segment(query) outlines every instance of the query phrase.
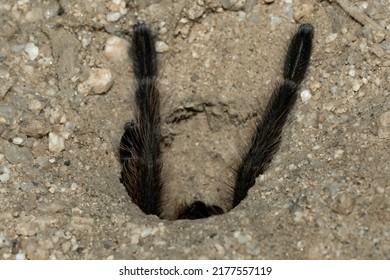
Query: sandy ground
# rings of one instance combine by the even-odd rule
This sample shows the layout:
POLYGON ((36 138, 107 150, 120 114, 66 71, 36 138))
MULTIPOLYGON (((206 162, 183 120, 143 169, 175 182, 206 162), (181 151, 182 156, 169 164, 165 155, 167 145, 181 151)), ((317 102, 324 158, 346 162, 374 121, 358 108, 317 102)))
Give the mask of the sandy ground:
POLYGON ((54 0, 1 0, 0 9, 0 259, 339 259, 390 259, 390 85, 390 6, 388 0, 355 1, 348 7, 364 18, 360 24, 334 1, 284 0, 266 1, 260 0, 234 1, 200 0, 196 1, 54 0), (301 89, 309 92, 309 99, 300 97, 285 129, 282 146, 267 172, 260 177, 246 199, 236 208, 224 215, 196 221, 168 221, 145 215, 133 204, 119 180, 120 167, 117 161, 116 152, 124 123, 132 118, 134 92, 131 65, 124 48, 136 21, 146 21, 158 36, 161 71, 160 87, 163 98, 163 124, 166 191, 171 200, 167 211, 171 211, 177 201, 199 198, 222 204, 221 196, 227 188, 230 167, 236 163, 256 120, 261 114, 273 88, 280 82, 283 57, 289 39, 300 23, 309 22, 315 26, 315 44, 308 75, 301 89))

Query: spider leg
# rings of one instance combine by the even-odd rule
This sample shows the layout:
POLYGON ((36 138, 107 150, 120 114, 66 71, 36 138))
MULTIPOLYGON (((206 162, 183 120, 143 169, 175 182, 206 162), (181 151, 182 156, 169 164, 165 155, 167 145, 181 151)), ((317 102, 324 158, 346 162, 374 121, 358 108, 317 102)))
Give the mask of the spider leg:
POLYGON ((248 190, 255 184, 255 179, 266 170, 275 154, 280 146, 282 131, 287 119, 288 115, 292 109, 297 99, 297 92, 301 83, 305 76, 310 60, 314 27, 309 24, 302 24, 291 40, 288 49, 285 59, 283 73, 284 81, 279 87, 275 89, 267 105, 262 120, 258 123, 254 133, 250 141, 249 147, 236 171, 235 183, 232 189, 232 208, 236 207, 247 195, 248 190))
POLYGON ((144 23, 134 25, 133 36, 131 47, 129 54, 132 58, 134 74, 137 82, 137 88, 135 94, 135 102, 137 106, 135 121, 127 123, 124 128, 124 133, 121 139, 119 150, 119 158, 122 166, 121 177, 121 181, 125 186, 133 202, 137 204, 144 213, 149 214, 153 214, 159 216, 161 212, 161 194, 163 186, 161 176, 162 163, 160 157, 161 152, 160 149, 161 131, 160 124, 160 99, 159 92, 157 88, 157 57, 154 38, 144 23))

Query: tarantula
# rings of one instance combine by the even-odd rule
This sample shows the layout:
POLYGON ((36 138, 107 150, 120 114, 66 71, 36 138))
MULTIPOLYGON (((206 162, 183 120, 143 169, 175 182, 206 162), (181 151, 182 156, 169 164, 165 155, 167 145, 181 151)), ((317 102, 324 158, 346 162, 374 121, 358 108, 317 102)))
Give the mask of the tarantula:
MULTIPOLYGON (((122 167, 120 181, 126 188, 132 200, 144 213, 156 215, 162 218, 163 208, 162 194, 164 190, 164 185, 161 174, 162 167, 160 143, 162 139, 161 133, 160 96, 157 86, 158 72, 158 64, 154 37, 150 31, 144 23, 137 23, 133 29, 133 35, 129 54, 132 58, 134 74, 137 85, 135 96, 136 112, 134 120, 125 124, 119 147, 119 159, 122 167)), ((283 82, 274 90, 261 120, 259 120, 251 138, 248 147, 236 169, 234 183, 230 187, 231 209, 237 206, 247 195, 248 191, 255 183, 255 179, 266 170, 280 145, 282 130, 286 122, 287 118, 297 99, 297 92, 308 68, 311 54, 314 29, 311 24, 301 24, 291 40, 285 58, 283 72, 283 82)), ((223 214, 224 210, 219 205, 209 205, 201 201, 195 201, 188 205, 184 203, 177 210, 176 219, 200 219, 215 215, 223 214)))

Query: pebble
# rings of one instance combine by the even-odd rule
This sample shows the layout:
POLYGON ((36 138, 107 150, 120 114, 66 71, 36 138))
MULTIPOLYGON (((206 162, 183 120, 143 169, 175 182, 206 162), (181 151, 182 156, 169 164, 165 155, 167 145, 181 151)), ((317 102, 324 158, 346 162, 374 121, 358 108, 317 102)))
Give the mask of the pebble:
POLYGON ((223 7, 224 9, 228 9, 234 4, 234 0, 219 0, 219 1, 223 7))
POLYGON ((40 119, 34 118, 36 119, 30 118, 32 119, 26 119, 26 121, 22 123, 21 129, 20 127, 22 133, 23 133, 27 136, 35 138, 40 138, 48 134, 50 130, 50 126, 49 123, 42 119, 40 119))
POLYGON ((38 100, 34 99, 35 100, 31 100, 28 105, 28 109, 32 111, 32 112, 39 113, 39 111, 41 111, 43 107, 43 103, 38 100))
POLYGON ((17 188, 23 191, 28 191, 34 188, 35 187, 33 183, 31 182, 24 182, 20 184, 19 184, 17 188))
POLYGON ((65 115, 62 107, 57 107, 50 110, 50 123, 55 124, 62 124, 66 122, 66 117, 65 115))
POLYGON ((122 15, 120 12, 112 12, 114 13, 109 13, 107 16, 107 21, 111 22, 115 22, 119 20, 122 15))
POLYGON ((30 42, 28 43, 27 43, 24 49, 25 51, 28 55, 30 60, 34 60, 38 57, 39 53, 39 49, 34 43, 30 42))
POLYGON ((154 235, 158 230, 158 228, 151 228, 147 227, 141 230, 143 231, 140 232, 140 236, 143 238, 144 238, 150 235, 154 235))
POLYGON ((11 246, 11 242, 8 237, 4 232, 0 232, 0 249, 3 248, 7 248, 11 246))
POLYGON ((156 45, 156 51, 159 53, 167 52, 169 49, 169 47, 165 42, 161 41, 157 41, 155 45, 156 45))
POLYGON ((16 225, 15 229, 17 234, 19 235, 26 236, 32 236, 36 235, 39 229, 39 224, 35 221, 28 221, 26 222, 21 222, 17 224, 16 225))
POLYGON ((4 183, 8 181, 10 178, 10 172, 9 168, 3 165, 1 166, 0 167, 0 182, 4 183))
POLYGON ((390 39, 386 39, 388 40, 384 40, 381 44, 382 48, 389 53, 390 51, 390 39))
POLYGON ((354 65, 363 61, 363 57, 361 53, 356 52, 352 52, 348 57, 347 60, 350 65, 354 65))
POLYGON ((80 93, 88 95, 89 94, 102 94, 107 92, 112 86, 114 82, 112 75, 110 71, 110 70, 102 68, 91 68, 90 71, 88 79, 82 83, 78 85, 78 90, 80 93))
POLYGON ((11 163, 13 164, 24 163, 29 163, 33 161, 33 159, 32 154, 30 149, 26 147, 21 147, 13 145, 6 143, 4 149, 5 147, 4 155, 7 160, 11 163))
POLYGON ((126 40, 116 36, 112 36, 107 39, 104 49, 103 53, 108 60, 115 62, 119 62, 128 59, 128 56, 129 42, 126 40))
POLYGON ((53 132, 50 132, 49 135, 49 151, 53 152, 58 153, 64 150, 65 148, 65 139, 61 136, 53 132))
POLYGON ((325 42, 327 44, 328 44, 334 41, 337 37, 338 36, 337 33, 333 33, 326 37, 325 42))
POLYGON ((343 150, 339 149, 340 150, 336 150, 334 154, 334 157, 335 159, 340 158, 343 156, 344 152, 343 150))
POLYGON ((92 218, 77 216, 73 216, 71 220, 71 225, 75 231, 82 232, 86 232, 90 233, 94 231, 93 230, 95 225, 95 220, 92 218))
POLYGON ((302 102, 306 103, 307 101, 311 99, 312 96, 309 90, 303 90, 300 95, 302 102))
POLYGON ((246 0, 245 3, 244 7, 244 11, 245 13, 249 13, 253 8, 255 5, 257 1, 258 0, 246 0))
POLYGON ((378 122, 378 136, 383 139, 390 138, 390 111, 388 111, 380 115, 378 122))
POLYGON ((46 19, 50 19, 58 15, 58 14, 60 10, 60 4, 55 0, 49 0, 45 10, 44 10, 43 14, 46 19))
POLYGON ((282 18, 281 18, 277 16, 271 15, 271 26, 276 26, 280 25, 283 21, 282 18))
POLYGON ((27 241, 25 247, 26 255, 27 259, 34 260, 45 260, 49 259, 49 250, 47 249, 42 247, 38 242, 34 241, 27 241))
POLYGON ((359 91, 362 85, 361 81, 359 80, 354 80, 353 83, 352 87, 353 91, 357 92, 358 91, 359 91))
POLYGON ((346 194, 341 194, 337 196, 332 203, 331 208, 333 211, 339 214, 345 215, 349 215, 352 212, 355 205, 355 199, 352 195, 346 194))
POLYGON ((223 8, 228 10, 235 11, 241 10, 244 8, 246 0, 220 0, 219 1, 223 7, 223 8))
POLYGON ((16 137, 12 139, 12 143, 19 146, 20 145, 22 144, 24 140, 22 140, 24 139, 20 137, 16 137))
POLYGON ((247 234, 242 234, 241 231, 235 231, 233 234, 233 235, 241 245, 242 244, 248 243, 252 241, 252 239, 251 235, 247 234))

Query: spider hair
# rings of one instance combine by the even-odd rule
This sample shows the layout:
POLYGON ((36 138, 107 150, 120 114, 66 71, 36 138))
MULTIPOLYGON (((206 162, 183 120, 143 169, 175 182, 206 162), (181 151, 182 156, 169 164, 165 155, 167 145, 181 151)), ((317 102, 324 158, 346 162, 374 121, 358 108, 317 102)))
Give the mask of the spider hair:
POLYGON ((136 24, 133 29, 134 33, 129 54, 132 58, 133 64, 133 69, 137 85, 135 96, 135 101, 137 109, 135 121, 126 123, 124 129, 125 130, 120 142, 119 153, 119 159, 122 166, 121 177, 121 181, 126 188, 133 202, 138 205, 144 213, 160 216, 162 203, 161 199, 163 185, 161 175, 162 168, 160 144, 161 136, 160 95, 157 86, 157 56, 154 37, 149 30, 144 24, 136 24))
MULTIPOLYGON (((119 159, 122 167, 120 180, 127 190, 132 200, 144 213, 156 215, 162 218, 163 208, 162 194, 164 190, 162 176, 162 166, 160 145, 161 137, 160 95, 157 87, 158 69, 157 56, 154 37, 145 24, 139 23, 134 26, 132 42, 129 53, 133 62, 133 70, 137 85, 135 96, 136 109, 135 120, 125 124, 119 148, 119 159)), ((236 207, 247 195, 249 189, 254 186, 256 178, 267 169, 273 157, 279 148, 284 127, 288 116, 297 100, 297 92, 306 74, 310 60, 314 30, 312 24, 302 24, 291 40, 285 58, 283 70, 283 82, 273 91, 262 118, 258 123, 238 166, 235 170, 235 181, 230 187, 229 195, 231 202, 231 206, 229 210, 236 207)), ((222 214, 224 210, 218 205, 209 205, 201 201, 195 201, 188 205, 184 203, 177 209, 177 219, 199 219, 222 214)))

